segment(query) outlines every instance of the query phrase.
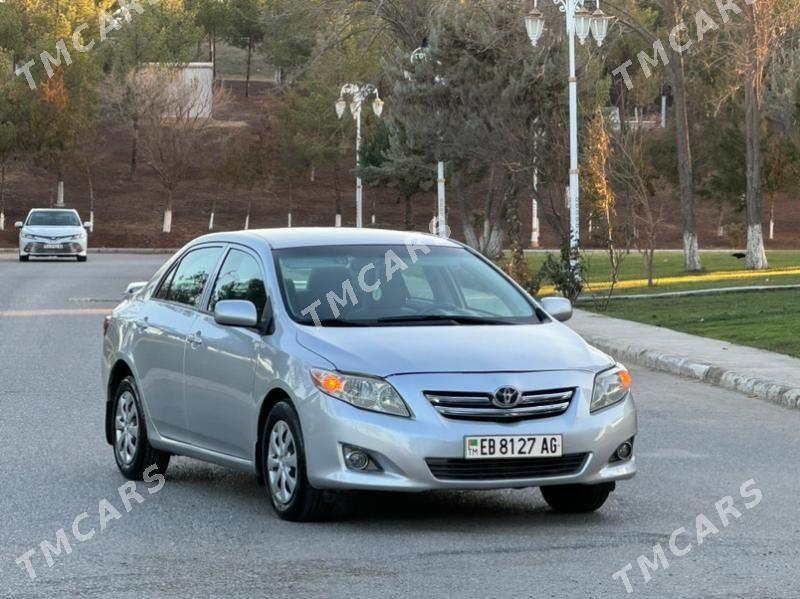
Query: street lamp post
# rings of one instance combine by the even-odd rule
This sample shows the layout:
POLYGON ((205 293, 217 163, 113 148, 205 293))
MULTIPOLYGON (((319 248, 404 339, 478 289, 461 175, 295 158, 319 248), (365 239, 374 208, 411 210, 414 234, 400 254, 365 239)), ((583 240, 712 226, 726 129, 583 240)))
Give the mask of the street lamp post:
MULTIPOLYGON (((583 46, 591 33, 599 48, 606 38, 610 21, 614 19, 604 14, 600 7, 600 0, 596 0, 596 10, 591 14, 585 6, 587 0, 552 0, 566 17, 566 27, 569 43, 570 164, 569 177, 570 213, 570 247, 573 253, 578 251, 580 238, 579 225, 579 161, 578 138, 578 120, 575 35, 583 46)), ((533 47, 537 45, 544 31, 545 19, 538 7, 538 0, 534 0, 534 8, 525 18, 526 29, 533 47)))
MULTIPOLYGON (((440 237, 448 237, 446 222, 447 218, 446 213, 446 190, 445 163, 440 160, 437 164, 437 204, 436 231, 440 237)), ((412 52, 411 57, 411 63, 414 65, 428 59, 428 46, 426 38, 421 46, 412 52)), ((437 77, 437 82, 442 81, 437 77)))
MULTIPOLYGON (((447 237, 446 214, 446 190, 445 167, 444 162, 440 160, 437 164, 437 217, 436 222, 438 235, 441 237, 447 237)), ((424 40, 422 46, 412 52, 411 59, 412 65, 428 59, 428 47, 427 40, 424 40)), ((437 77, 437 83, 441 80, 437 77)))
MULTIPOLYGON (((362 122, 361 118, 363 103, 373 96, 372 108, 376 116, 380 117, 383 111, 384 103, 379 94, 378 88, 372 84, 361 85, 349 83, 342 87, 339 98, 335 105, 336 114, 341 120, 349 104, 349 109, 356 123, 356 166, 358 170, 361 166, 362 122)), ((357 174, 356 185, 356 227, 363 228, 363 188, 361 176, 357 174)))

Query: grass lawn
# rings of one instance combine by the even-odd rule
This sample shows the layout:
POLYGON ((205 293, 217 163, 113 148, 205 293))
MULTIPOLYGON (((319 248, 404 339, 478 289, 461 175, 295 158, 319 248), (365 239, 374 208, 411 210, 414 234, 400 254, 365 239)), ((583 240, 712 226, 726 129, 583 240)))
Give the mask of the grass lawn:
MULTIPOLYGON (((777 250, 767 252, 771 270, 754 272, 744 269, 744 260, 738 260, 731 255, 734 251, 716 251, 702 252, 703 271, 696 273, 685 273, 683 269, 683 256, 681 252, 659 252, 655 258, 655 286, 648 289, 644 271, 644 257, 637 252, 625 257, 621 267, 620 280, 615 290, 615 294, 633 293, 637 294, 737 286, 800 284, 800 250, 777 250)), ((601 252, 588 252, 586 256, 586 294, 604 294, 609 290, 610 267, 607 255, 601 252)), ((528 254, 528 261, 534 271, 538 271, 545 258, 545 253, 528 254)), ((552 288, 543 287, 541 291, 543 295, 553 292, 552 288)))
MULTIPOLYGON (((611 302, 605 315, 668 328, 684 332, 800 357, 800 290, 736 293, 708 296, 620 300, 611 302)), ((599 305, 593 301, 580 306, 592 310, 599 305)))

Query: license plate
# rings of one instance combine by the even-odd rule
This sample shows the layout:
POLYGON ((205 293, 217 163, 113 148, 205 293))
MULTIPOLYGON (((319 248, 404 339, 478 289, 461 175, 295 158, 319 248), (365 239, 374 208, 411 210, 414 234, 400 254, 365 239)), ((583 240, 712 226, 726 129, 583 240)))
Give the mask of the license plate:
POLYGON ((465 459, 471 459, 545 457, 562 457, 562 435, 518 435, 516 436, 493 436, 465 437, 465 459))
POLYGON ((47 249, 60 249, 62 248, 62 244, 44 244, 44 248, 47 249))

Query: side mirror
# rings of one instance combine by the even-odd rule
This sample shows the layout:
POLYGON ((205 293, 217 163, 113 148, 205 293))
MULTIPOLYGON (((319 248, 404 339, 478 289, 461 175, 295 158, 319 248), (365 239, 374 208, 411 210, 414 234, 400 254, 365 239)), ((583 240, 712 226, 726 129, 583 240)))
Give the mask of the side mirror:
POLYGON ((88 232, 93 232, 93 224, 89 221, 83 223, 83 228, 88 232))
POLYGON ((252 302, 244 300, 225 300, 217 303, 214 312, 214 319, 219 325, 238 327, 256 327, 259 323, 259 318, 256 307, 252 302))
POLYGON ((145 287, 149 282, 132 282, 127 286, 125 293, 125 297, 131 297, 145 287))
POLYGON ((541 300, 541 304, 546 313, 554 319, 561 322, 569 321, 573 314, 573 310, 571 302, 568 299, 560 297, 548 297, 541 300))
POLYGON ((25 224, 21 221, 17 221, 14 226, 15 226, 16 229, 22 229, 24 225, 25 224))

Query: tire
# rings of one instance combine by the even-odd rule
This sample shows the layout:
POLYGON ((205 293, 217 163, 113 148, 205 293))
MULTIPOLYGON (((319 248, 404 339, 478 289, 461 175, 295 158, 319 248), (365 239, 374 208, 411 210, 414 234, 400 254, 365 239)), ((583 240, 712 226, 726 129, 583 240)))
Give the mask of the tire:
POLYGON ((285 400, 274 406, 268 417, 262 433, 261 443, 262 475, 265 481, 265 486, 274 510, 280 518, 288 521, 303 522, 320 520, 328 513, 323 491, 314 488, 308 481, 305 460, 304 444, 299 419, 293 407, 285 400))
POLYGON ((615 483, 603 483, 592 485, 566 485, 541 487, 540 489, 545 500, 554 511, 561 513, 587 513, 596 511, 605 503, 608 497, 615 487, 615 483))
POLYGON ((19 261, 22 262, 28 262, 29 260, 29 256, 25 255, 26 256, 20 255, 19 257, 19 261))
POLYGON ((118 386, 114 397, 112 409, 114 427, 113 436, 113 447, 115 460, 120 471, 127 479, 137 481, 142 480, 145 471, 153 465, 157 465, 157 472, 164 475, 170 462, 170 454, 153 448, 148 442, 145 417, 133 377, 127 377, 118 386))
POLYGON ((77 256, 77 262, 86 262, 88 257, 86 256, 77 256))

